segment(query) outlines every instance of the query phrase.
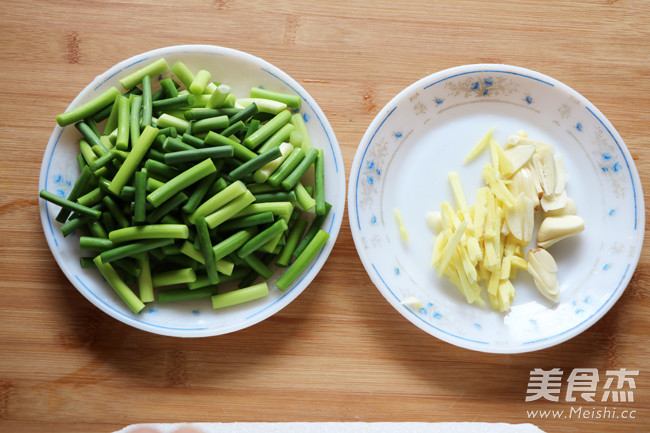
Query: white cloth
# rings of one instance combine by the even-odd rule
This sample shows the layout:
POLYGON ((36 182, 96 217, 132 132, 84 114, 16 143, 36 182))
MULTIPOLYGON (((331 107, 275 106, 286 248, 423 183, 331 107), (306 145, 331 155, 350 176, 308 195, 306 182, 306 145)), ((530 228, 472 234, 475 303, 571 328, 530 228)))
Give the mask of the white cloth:
POLYGON ((484 423, 460 422, 427 423, 423 422, 407 422, 403 423, 383 422, 368 423, 360 422, 285 422, 270 423, 241 422, 237 423, 187 423, 165 424, 136 424, 128 426, 114 433, 401 433, 540 433, 544 433, 541 429, 531 424, 484 423))

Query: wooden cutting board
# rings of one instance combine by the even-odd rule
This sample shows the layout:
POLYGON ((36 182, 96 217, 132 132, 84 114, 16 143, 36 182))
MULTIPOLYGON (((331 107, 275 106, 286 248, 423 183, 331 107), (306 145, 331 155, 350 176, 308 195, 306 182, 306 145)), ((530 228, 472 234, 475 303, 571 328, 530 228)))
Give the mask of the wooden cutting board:
POLYGON ((333 421, 473 421, 519 423, 532 422, 548 432, 650 431, 650 298, 648 294, 650 256, 645 248, 631 283, 617 305, 593 327, 565 344, 539 352, 519 355, 495 355, 472 352, 438 341, 413 326, 387 303, 372 284, 357 255, 346 218, 329 261, 312 285, 295 302, 267 321, 234 334, 212 338, 184 340, 152 335, 130 328, 106 316, 85 300, 63 276, 46 245, 38 215, 38 177, 43 152, 58 115, 87 83, 110 66, 137 53, 164 46, 188 43, 220 44, 255 54, 289 72, 312 94, 331 121, 348 171, 359 141, 374 116, 400 89, 440 69, 471 63, 507 63, 540 71, 570 85, 594 103, 611 121, 625 141, 640 172, 644 189, 650 191, 645 174, 650 168, 647 140, 650 99, 650 3, 641 0, 561 1, 344 1, 322 2, 273 1, 100 2, 4 0, 0 5, 0 76, 4 85, 1 106, 0 184, 0 432, 111 432, 138 422, 333 421), (524 402, 532 369, 562 369, 566 376, 577 367, 595 369, 604 377, 608 370, 638 370, 632 402, 566 401, 566 380, 558 401, 524 402), (565 410, 554 419, 529 418, 528 411, 565 410), (600 418, 588 419, 584 411, 600 412, 600 418))

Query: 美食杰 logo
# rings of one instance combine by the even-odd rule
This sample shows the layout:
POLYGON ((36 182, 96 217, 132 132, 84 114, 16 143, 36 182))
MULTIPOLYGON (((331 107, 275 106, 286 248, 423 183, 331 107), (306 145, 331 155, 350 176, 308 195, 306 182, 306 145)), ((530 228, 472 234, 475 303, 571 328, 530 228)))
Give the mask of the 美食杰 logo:
POLYGON ((619 406, 634 402, 634 392, 636 388, 635 378, 639 375, 639 370, 629 370, 622 368, 615 370, 606 370, 603 376, 597 368, 575 368, 565 377, 565 373, 560 367, 547 370, 536 368, 530 372, 526 394, 525 403, 546 400, 552 402, 562 402, 580 404, 566 409, 527 410, 528 418, 551 419, 636 419, 636 409, 614 407, 610 405, 619 406))

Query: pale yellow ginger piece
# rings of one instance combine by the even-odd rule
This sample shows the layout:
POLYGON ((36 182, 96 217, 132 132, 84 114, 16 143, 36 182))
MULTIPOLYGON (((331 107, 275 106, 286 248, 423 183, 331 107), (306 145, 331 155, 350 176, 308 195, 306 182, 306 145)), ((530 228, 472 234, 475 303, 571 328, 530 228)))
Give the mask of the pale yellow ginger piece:
POLYGON ((503 306, 499 302, 499 291, 502 280, 501 276, 504 250, 503 246, 506 241, 502 241, 498 247, 498 250, 496 254, 498 258, 498 263, 493 268, 489 278, 487 288, 488 298, 489 298, 491 307, 496 310, 503 312, 502 310, 503 306))
MULTIPOLYGON (((444 275, 448 277, 452 283, 453 284, 458 288, 461 289, 461 282, 458 276, 457 268, 451 264, 446 267, 446 268, 444 272, 444 275)), ((458 257, 457 253, 456 252, 456 257, 458 257)))
POLYGON ((524 256, 524 247, 528 245, 523 243, 518 243, 515 249, 514 253, 510 258, 510 272, 508 278, 513 279, 515 278, 519 269, 527 269, 528 264, 524 256))
POLYGON ((394 213, 402 239, 405 243, 409 243, 409 237, 405 226, 400 212, 397 208, 394 208, 394 213))
POLYGON ((484 258, 483 258, 486 268, 491 271, 494 270, 500 261, 500 257, 498 256, 501 221, 501 208, 496 205, 496 201, 492 194, 488 194, 488 211, 483 242, 484 258))
POLYGON ((453 194, 458 207, 463 216, 463 220, 468 221, 468 228, 470 233, 474 231, 471 223, 471 218, 469 213, 469 209, 467 205, 466 198, 462 186, 458 172, 453 171, 448 174, 448 178, 450 182, 453 194))
POLYGON ((513 280, 517 277, 518 271, 519 269, 513 266, 511 266, 510 271, 509 279, 512 281, 513 280))
POLYGON ((448 178, 452 188, 452 191, 458 207, 462 211, 468 209, 466 200, 458 172, 453 171, 448 173, 448 178))
POLYGON ((455 231, 447 243, 444 248, 442 257, 440 263, 438 267, 438 277, 442 276, 444 272, 452 258, 453 255, 460 243, 461 238, 466 230, 468 223, 465 221, 460 224, 460 225, 455 231))
POLYGON ((461 269, 457 268, 457 272, 458 278, 460 282, 460 288, 462 292, 465 296, 468 303, 473 303, 475 302, 482 306, 484 302, 480 295, 481 288, 476 281, 470 281, 467 274, 461 269))
POLYGON ((502 279, 499 283, 497 296, 496 299, 496 310, 502 313, 504 313, 508 311, 513 300, 515 295, 515 290, 513 285, 509 279, 502 279))
MULTIPOLYGON (((488 292, 488 294, 489 304, 492 309, 498 311, 499 309, 499 305, 497 295, 496 293, 494 294, 488 292)), ((497 294, 498 292, 498 286, 497 288, 497 294)))
POLYGON ((453 208, 449 202, 443 201, 440 206, 441 212, 442 226, 443 230, 449 228, 455 228, 454 221, 458 219, 453 208))
POLYGON ((483 253, 480 244, 479 240, 476 236, 472 236, 467 238, 466 248, 467 248, 468 255, 472 263, 477 264, 483 257, 483 253))
POLYGON ((493 168, 495 173, 500 173, 500 161, 499 157, 497 153, 497 148, 499 147, 495 140, 491 140, 489 146, 490 155, 491 159, 491 164, 493 168))
POLYGON ((527 270, 528 266, 528 263, 525 258, 516 255, 511 258, 511 271, 515 269, 527 270))
POLYGON ((496 259, 497 264, 495 265, 499 267, 500 270, 500 264, 501 264, 504 251, 505 241, 506 235, 500 234, 499 236, 495 238, 493 242, 494 244, 495 253, 496 259))
POLYGON ((497 208, 496 199, 493 195, 491 189, 486 196, 486 217, 484 227, 484 240, 490 240, 494 238, 497 234, 495 228, 498 223, 497 220, 497 208))
POLYGON ((487 289, 488 295, 495 296, 497 295, 500 278, 500 268, 496 268, 498 269, 494 269, 490 274, 490 277, 488 282, 487 289))
POLYGON ((486 164, 483 171, 483 176, 494 195, 505 204, 506 207, 511 207, 514 203, 514 198, 508 189, 506 185, 497 175, 492 164, 486 164))
POLYGON ((431 267, 437 266, 440 262, 442 258, 444 249, 448 241, 452 234, 451 230, 449 229, 439 233, 435 239, 432 253, 431 262, 431 267))
POLYGON ((487 131, 465 158, 465 162, 468 162, 473 159, 480 154, 483 150, 487 148, 492 139, 493 132, 494 128, 487 131))
POLYGON ((459 249, 459 253, 461 260, 461 264, 465 274, 471 283, 476 282, 478 278, 478 274, 476 268, 477 262, 473 262, 470 258, 466 248, 461 245, 459 249))
POLYGON ((500 262, 500 258, 498 256, 498 243, 494 240, 484 240, 484 263, 486 267, 489 271, 493 271, 500 262))
POLYGON ((502 259, 503 251, 503 238, 506 236, 500 235, 488 241, 484 241, 484 263, 488 270, 493 271, 500 269, 502 259))
POLYGON ((504 224, 505 211, 503 207, 498 206, 494 209, 496 210, 495 218, 493 222, 494 226, 495 238, 496 241, 499 241, 503 234, 501 228, 504 224))
POLYGON ((512 259, 514 256, 518 246, 518 240, 511 236, 507 236, 505 242, 504 247, 504 251, 501 264, 500 278, 501 280, 510 278, 511 270, 512 259))
POLYGON ((495 172, 499 173, 502 179, 507 179, 514 173, 513 164, 512 162, 505 153, 502 147, 495 140, 491 140, 490 145, 490 151, 492 159, 492 164, 495 168, 495 172))
POLYGON ((488 187, 482 187, 477 190, 477 200, 474 206, 474 211, 473 222, 475 235, 478 241, 482 241, 484 234, 484 230, 486 222, 487 216, 487 208, 488 194, 490 194, 490 191, 488 187))
POLYGON ((522 242, 523 243, 518 243, 517 247, 515 251, 515 255, 518 256, 523 257, 524 255, 524 250, 527 245, 528 247, 528 244, 526 244, 522 242))
POLYGON ((466 246, 468 237, 468 232, 470 235, 470 225, 471 221, 466 221, 462 212, 456 212, 448 202, 443 202, 441 205, 441 209, 442 213, 446 218, 443 219, 443 228, 446 222, 453 231, 458 228, 462 222, 467 222, 467 226, 466 233, 463 234, 460 240, 460 244, 464 247, 466 246))
POLYGON ((490 277, 490 272, 485 266, 483 261, 482 260, 478 262, 477 269, 477 270, 479 278, 479 281, 488 281, 490 277))

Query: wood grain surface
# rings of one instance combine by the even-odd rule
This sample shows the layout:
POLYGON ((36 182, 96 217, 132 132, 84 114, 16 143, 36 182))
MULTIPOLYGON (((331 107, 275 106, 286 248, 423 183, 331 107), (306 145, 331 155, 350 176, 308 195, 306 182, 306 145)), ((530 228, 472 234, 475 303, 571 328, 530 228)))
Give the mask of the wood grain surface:
POLYGON ((60 271, 46 244, 38 215, 38 176, 45 146, 55 125, 54 119, 87 83, 114 64, 137 53, 169 45, 198 43, 226 46, 258 55, 289 73, 313 95, 333 125, 348 172, 362 134, 379 110, 400 90, 424 76, 452 66, 483 62, 511 64, 537 70, 569 85, 590 100, 608 117, 625 141, 640 172, 644 190, 649 191, 650 5, 647 0, 511 1, 286 1, 83 1, 0 1, 0 76, 2 84, 0 116, 0 432, 111 432, 135 422, 236 421, 437 421, 532 422, 548 432, 579 432, 650 431, 650 255, 645 248, 629 287, 614 308, 586 332, 561 345, 535 353, 508 356, 476 353, 441 342, 414 327, 388 304, 370 281, 357 255, 346 216, 331 257, 311 286, 292 304, 268 320, 238 333, 212 338, 184 340, 147 334, 117 322, 84 300, 60 271), (603 376, 607 370, 639 370, 633 402, 609 404, 619 419, 528 419, 527 410, 605 408, 606 403, 566 402, 563 391, 559 402, 524 402, 530 373, 534 368, 553 369, 596 368, 603 376))

